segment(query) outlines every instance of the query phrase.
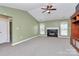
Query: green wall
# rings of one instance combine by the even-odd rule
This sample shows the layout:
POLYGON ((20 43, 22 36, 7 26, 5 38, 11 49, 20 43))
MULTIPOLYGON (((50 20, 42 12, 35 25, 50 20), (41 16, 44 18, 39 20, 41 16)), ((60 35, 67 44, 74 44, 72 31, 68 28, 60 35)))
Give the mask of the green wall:
MULTIPOLYGON (((71 31, 70 32, 71 29, 70 20, 65 19, 63 20, 53 20, 41 22, 41 23, 45 24, 46 29, 48 27, 59 27, 60 29, 60 23, 63 22, 67 22, 68 24, 68 37, 70 37, 71 31)), ((45 31, 46 33, 46 30, 45 31)), ((60 30, 59 29, 59 31, 60 31, 60 30)), ((60 33, 59 34, 60 36, 60 33)))
POLYGON ((22 40, 28 38, 38 35, 39 35, 39 28, 38 30, 39 24, 37 20, 36 22, 36 19, 31 16, 28 12, 16 9, 2 6, 0 6, 0 14, 7 15, 7 16, 11 16, 12 18, 12 42, 14 43, 22 40))

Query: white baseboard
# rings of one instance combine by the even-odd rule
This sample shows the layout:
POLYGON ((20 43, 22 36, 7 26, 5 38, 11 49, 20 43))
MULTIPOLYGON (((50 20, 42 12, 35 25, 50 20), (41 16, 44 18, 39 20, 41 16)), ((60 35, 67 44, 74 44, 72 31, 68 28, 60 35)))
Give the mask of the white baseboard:
POLYGON ((66 38, 70 39, 70 37, 68 36, 64 37, 66 36, 59 36, 59 38, 66 38))
POLYGON ((16 45, 24 42, 30 40, 39 36, 41 35, 36 35, 38 36, 31 37, 18 42, 12 44, 12 46, 15 46, 16 45))

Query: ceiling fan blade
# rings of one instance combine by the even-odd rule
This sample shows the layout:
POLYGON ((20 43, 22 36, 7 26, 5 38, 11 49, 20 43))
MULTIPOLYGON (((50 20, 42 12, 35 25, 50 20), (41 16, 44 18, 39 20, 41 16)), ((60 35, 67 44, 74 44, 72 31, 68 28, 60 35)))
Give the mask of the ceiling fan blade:
POLYGON ((54 7, 53 9, 49 9, 52 10, 56 10, 54 7))
POLYGON ((45 11, 41 12, 43 13, 47 11, 46 9, 45 11))
POLYGON ((40 9, 47 10, 47 8, 46 8, 42 8, 40 9))

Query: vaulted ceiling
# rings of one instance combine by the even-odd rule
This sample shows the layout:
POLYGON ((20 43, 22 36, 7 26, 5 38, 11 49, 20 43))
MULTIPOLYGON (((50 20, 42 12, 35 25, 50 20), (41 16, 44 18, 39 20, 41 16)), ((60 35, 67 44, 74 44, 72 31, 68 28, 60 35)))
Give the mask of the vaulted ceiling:
POLYGON ((54 11, 50 11, 52 12, 49 14, 45 12, 46 13, 42 13, 43 10, 40 8, 47 5, 47 3, 4 3, 0 4, 0 5, 9 7, 23 10, 28 12, 39 21, 41 22, 42 21, 54 20, 65 19, 70 19, 70 17, 75 11, 75 6, 78 4, 76 3, 53 3, 53 6, 58 10, 54 11))

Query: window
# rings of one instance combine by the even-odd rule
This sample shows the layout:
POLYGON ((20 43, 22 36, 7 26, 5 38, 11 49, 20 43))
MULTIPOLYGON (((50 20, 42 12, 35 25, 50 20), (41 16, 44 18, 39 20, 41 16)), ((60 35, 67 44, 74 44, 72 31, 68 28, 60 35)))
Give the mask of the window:
POLYGON ((45 25, 44 24, 40 24, 40 34, 45 34, 45 25))
POLYGON ((68 34, 68 23, 62 22, 60 25, 60 35, 63 36, 67 36, 68 34))

